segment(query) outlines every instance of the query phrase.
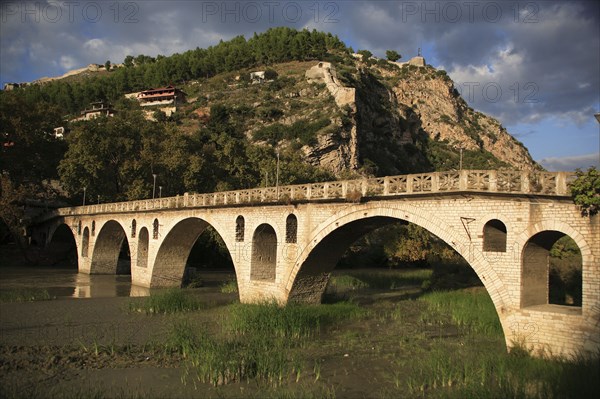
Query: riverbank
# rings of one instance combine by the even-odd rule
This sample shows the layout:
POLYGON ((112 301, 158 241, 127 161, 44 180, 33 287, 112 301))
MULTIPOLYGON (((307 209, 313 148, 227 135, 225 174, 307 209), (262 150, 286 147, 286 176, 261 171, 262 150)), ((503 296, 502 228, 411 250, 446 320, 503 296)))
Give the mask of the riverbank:
POLYGON ((258 398, 268 397, 309 398, 487 397, 592 397, 600 391, 597 379, 598 361, 570 363, 532 358, 521 352, 506 354, 503 336, 488 295, 481 286, 433 295, 425 290, 428 271, 404 272, 375 271, 336 275, 321 306, 292 306, 282 309, 268 305, 240 305, 235 293, 224 294, 218 285, 180 291, 162 301, 164 311, 157 312, 148 298, 99 298, 0 304, 0 397, 15 398, 57 397, 102 397, 135 398, 193 397, 258 398), (179 306, 182 301, 193 306, 179 306))

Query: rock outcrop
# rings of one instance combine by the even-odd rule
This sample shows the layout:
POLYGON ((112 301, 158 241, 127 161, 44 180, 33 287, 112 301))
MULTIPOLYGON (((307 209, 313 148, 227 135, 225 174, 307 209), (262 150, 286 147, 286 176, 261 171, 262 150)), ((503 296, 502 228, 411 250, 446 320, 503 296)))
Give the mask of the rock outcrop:
POLYGON ((395 63, 389 68, 381 68, 381 62, 368 64, 357 61, 352 84, 342 84, 333 65, 328 62, 320 62, 306 71, 305 76, 309 82, 323 83, 341 110, 346 110, 353 124, 347 137, 336 138, 328 135, 319 137, 318 144, 304 150, 310 163, 324 167, 337 174, 345 168, 356 170, 367 163, 376 165, 376 170, 364 169, 368 173, 400 173, 421 171, 435 167, 424 152, 423 143, 425 137, 436 142, 447 151, 457 154, 461 149, 481 154, 490 159, 490 165, 528 170, 538 169, 526 148, 506 131, 498 121, 470 108, 455 89, 452 81, 445 73, 427 65, 422 57, 415 57, 400 67, 395 63))

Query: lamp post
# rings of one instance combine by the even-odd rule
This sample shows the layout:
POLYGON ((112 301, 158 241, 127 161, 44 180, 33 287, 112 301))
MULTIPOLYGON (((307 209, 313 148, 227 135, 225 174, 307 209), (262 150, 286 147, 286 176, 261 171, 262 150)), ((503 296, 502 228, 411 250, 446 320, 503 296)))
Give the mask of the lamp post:
POLYGON ((463 168, 463 149, 461 146, 460 151, 460 155, 459 166, 459 170, 462 170, 463 168))
POLYGON ((277 155, 276 174, 276 193, 277 201, 279 198, 279 193, 278 189, 279 179, 279 171, 280 155, 278 149, 277 151, 277 155))
POLYGON ((83 205, 81 206, 85 206, 86 198, 86 189, 88 188, 84 187, 83 190, 83 205))
POLYGON ((156 174, 151 175, 153 176, 153 188, 152 199, 155 199, 156 183, 157 174, 156 174))
POLYGON ((164 187, 160 186, 159 187, 159 198, 162 198, 162 188, 164 187))
POLYGON ((99 205, 100 201, 100 195, 98 195, 97 198, 97 202, 99 205))

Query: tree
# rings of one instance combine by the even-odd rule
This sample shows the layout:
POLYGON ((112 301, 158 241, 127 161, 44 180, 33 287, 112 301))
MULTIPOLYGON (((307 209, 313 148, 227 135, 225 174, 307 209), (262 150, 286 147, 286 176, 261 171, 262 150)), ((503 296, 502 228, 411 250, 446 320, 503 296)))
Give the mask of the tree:
POLYGON ((0 173, 7 173, 15 187, 27 184, 40 185, 45 179, 57 178, 56 167, 65 150, 65 144, 54 137, 53 133, 55 128, 63 125, 60 108, 44 102, 31 101, 18 93, 1 93, 0 100, 0 173))
POLYGON ((107 60, 104 65, 105 66, 105 70, 108 71, 109 71, 111 67, 111 63, 110 60, 107 60))
POLYGON ((87 187, 87 193, 92 196, 99 195, 110 201, 139 199, 148 196, 152 182, 149 178, 153 172, 153 162, 157 162, 158 155, 152 150, 157 147, 152 145, 155 137, 164 136, 164 125, 150 122, 144 119, 140 111, 129 112, 121 112, 114 117, 102 117, 75 125, 68 139, 69 148, 58 168, 63 187, 72 195, 80 194, 83 187, 87 187), (144 185, 149 189, 144 191, 144 185))
POLYGON ((359 50, 358 53, 359 54, 362 56, 362 60, 363 62, 367 62, 372 56, 373 54, 368 50, 359 50))
POLYGON ((395 62, 400 59, 401 59, 401 55, 397 52, 394 50, 387 50, 386 53, 386 58, 390 61, 395 62))
POLYGON ((134 57, 130 55, 127 55, 124 60, 124 63, 125 67, 133 67, 134 65, 134 57))
POLYGON ((582 216, 595 216, 600 210, 600 172, 593 165, 585 173, 579 169, 576 170, 576 179, 570 183, 571 194, 573 198, 574 203, 580 206, 581 210, 582 216))

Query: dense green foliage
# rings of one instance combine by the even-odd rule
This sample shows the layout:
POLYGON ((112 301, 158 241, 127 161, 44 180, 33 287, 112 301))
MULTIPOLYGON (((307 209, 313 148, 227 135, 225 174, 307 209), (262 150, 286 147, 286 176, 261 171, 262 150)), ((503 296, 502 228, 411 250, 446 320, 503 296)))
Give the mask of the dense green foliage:
POLYGON ((36 101, 16 95, 7 95, 1 94, 0 99, 0 153, 0 171, 9 175, 11 180, 15 185, 30 184, 40 184, 44 179, 56 178, 56 167, 63 155, 66 147, 64 143, 54 138, 54 128, 62 125, 60 108, 53 104, 41 101, 36 101))
POLYGON ((290 126, 287 126, 280 123, 276 123, 262 128, 254 133, 253 138, 256 140, 261 140, 266 141, 273 146, 279 143, 282 139, 293 140, 297 140, 303 145, 315 145, 318 131, 332 124, 329 118, 321 118, 321 119, 311 122, 305 119, 300 120, 294 123, 290 126))
POLYGON ((581 207, 582 215, 585 216, 592 216, 596 214, 600 211, 600 172, 596 168, 592 166, 585 172, 578 169, 576 172, 577 179, 569 184, 574 202, 581 207))
POLYGON ((57 177, 56 168, 66 149, 66 145, 54 137, 54 127, 61 125, 60 114, 56 106, 43 102, 36 102, 17 96, 0 95, 0 235, 5 241, 7 235, 11 235, 14 242, 24 249, 26 244, 23 239, 22 229, 25 216, 23 208, 24 201, 33 199, 50 200, 56 198, 56 193, 50 185, 48 181, 57 177))
MULTIPOLYGON (((276 156, 274 148, 255 145, 246 140, 239 124, 239 110, 218 104, 211 107, 211 120, 195 134, 190 135, 180 131, 175 126, 151 122, 144 119, 140 111, 124 111, 111 118, 104 117, 77 123, 68 138, 69 148, 59 166, 60 177, 64 188, 72 195, 79 195, 85 186, 89 198, 95 199, 100 195, 101 202, 152 198, 153 174, 157 174, 157 185, 163 186, 162 195, 169 196, 191 192, 205 192, 256 187, 262 185, 265 172, 272 176, 276 175, 276 156)), ((299 155, 290 149, 280 153, 280 184, 287 184, 329 180, 331 176, 302 161, 299 155)))

